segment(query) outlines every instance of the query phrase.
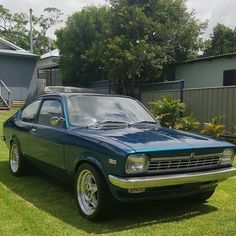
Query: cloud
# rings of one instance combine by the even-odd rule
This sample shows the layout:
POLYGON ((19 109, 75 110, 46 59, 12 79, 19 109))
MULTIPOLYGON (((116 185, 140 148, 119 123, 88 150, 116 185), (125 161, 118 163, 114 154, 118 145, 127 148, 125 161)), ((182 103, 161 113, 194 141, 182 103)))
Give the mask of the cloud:
MULTIPOLYGON (((209 22, 208 29, 206 30, 205 37, 208 37, 212 31, 213 27, 218 23, 222 23, 232 28, 236 27, 236 16, 235 18, 236 0, 187 0, 187 6, 189 10, 195 9, 196 15, 199 19, 203 21, 208 20, 209 22)), ((44 8, 49 7, 56 7, 64 12, 64 21, 70 15, 74 12, 81 10, 84 7, 90 5, 102 5, 106 3, 106 0, 0 0, 0 4, 1 4, 8 8, 13 12, 24 12, 28 14, 29 8, 33 9, 34 14, 39 15, 42 13, 44 8)), ((55 28, 51 30, 50 35, 52 35, 55 28)), ((62 25, 58 25, 57 28, 64 26, 62 25)))
POLYGON ((195 9, 196 15, 199 19, 203 21, 207 20, 209 21, 208 28, 205 33, 205 37, 208 37, 212 32, 213 27, 218 23, 222 23, 232 28, 235 28, 236 24, 235 10, 236 8, 236 1, 232 0, 187 0, 187 5, 189 9, 195 9))
MULTIPOLYGON (((68 16, 72 14, 74 12, 81 10, 83 7, 91 5, 96 5, 96 6, 105 4, 107 0, 0 0, 0 4, 7 8, 12 12, 14 13, 19 12, 23 12, 27 14, 29 14, 29 9, 32 8, 33 10, 33 14, 38 15, 42 14, 44 9, 47 7, 55 7, 59 9, 64 13, 63 18, 64 22, 66 20, 68 16)), ((54 38, 54 32, 57 28, 61 28, 64 24, 60 24, 55 27, 52 28, 48 33, 49 36, 54 38)))
POLYGON ((36 14, 38 14, 42 12, 44 8, 49 7, 56 7, 64 12, 66 16, 73 13, 73 12, 81 10, 84 7, 90 5, 96 5, 105 4, 106 0, 0 0, 0 4, 8 8, 12 11, 15 12, 19 12, 19 11, 28 13, 29 8, 32 8, 36 14))

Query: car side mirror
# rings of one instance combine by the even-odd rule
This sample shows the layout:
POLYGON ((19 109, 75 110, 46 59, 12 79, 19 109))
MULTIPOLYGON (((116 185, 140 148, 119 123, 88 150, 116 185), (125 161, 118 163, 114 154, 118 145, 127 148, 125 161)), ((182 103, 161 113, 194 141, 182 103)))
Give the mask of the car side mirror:
POLYGON ((50 121, 50 125, 53 127, 60 125, 61 121, 65 122, 64 121, 66 120, 62 117, 59 118, 55 116, 51 118, 50 121))

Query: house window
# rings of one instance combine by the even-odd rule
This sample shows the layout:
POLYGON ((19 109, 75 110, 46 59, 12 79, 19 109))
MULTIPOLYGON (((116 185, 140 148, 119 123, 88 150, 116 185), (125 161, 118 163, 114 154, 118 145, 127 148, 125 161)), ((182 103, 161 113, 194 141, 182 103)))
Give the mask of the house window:
POLYGON ((236 69, 232 70, 228 70, 224 71, 224 73, 223 86, 231 86, 236 85, 236 69))

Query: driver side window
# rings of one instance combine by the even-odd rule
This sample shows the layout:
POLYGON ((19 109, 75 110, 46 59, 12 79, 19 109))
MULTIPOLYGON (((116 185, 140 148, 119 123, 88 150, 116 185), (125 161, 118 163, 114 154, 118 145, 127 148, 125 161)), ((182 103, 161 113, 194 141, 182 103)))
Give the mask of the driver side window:
POLYGON ((21 114, 21 120, 25 122, 32 123, 36 122, 35 121, 36 115, 39 108, 39 107, 41 100, 36 100, 38 101, 35 101, 30 104, 25 108, 24 109, 21 114))
MULTIPOLYGON (((61 118, 63 118, 63 114, 61 105, 60 101, 56 100, 45 100, 42 105, 38 118, 38 124, 42 125, 51 126, 50 122, 51 118, 56 117, 60 119, 61 118)), ((59 127, 64 127, 64 126, 63 122, 60 122, 58 126, 59 127)))

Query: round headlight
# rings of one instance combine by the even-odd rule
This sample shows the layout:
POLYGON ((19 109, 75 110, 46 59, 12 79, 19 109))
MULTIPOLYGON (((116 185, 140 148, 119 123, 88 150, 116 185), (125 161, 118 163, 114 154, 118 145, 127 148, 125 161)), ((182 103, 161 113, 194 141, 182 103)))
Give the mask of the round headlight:
POLYGON ((234 159, 235 152, 233 148, 228 148, 224 149, 224 150, 222 154, 221 161, 220 163, 223 165, 232 164, 234 159))
POLYGON ((133 173, 142 173, 147 172, 149 164, 149 157, 145 154, 132 154, 134 155, 129 155, 126 164, 126 173, 130 174, 133 173))

